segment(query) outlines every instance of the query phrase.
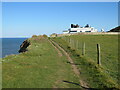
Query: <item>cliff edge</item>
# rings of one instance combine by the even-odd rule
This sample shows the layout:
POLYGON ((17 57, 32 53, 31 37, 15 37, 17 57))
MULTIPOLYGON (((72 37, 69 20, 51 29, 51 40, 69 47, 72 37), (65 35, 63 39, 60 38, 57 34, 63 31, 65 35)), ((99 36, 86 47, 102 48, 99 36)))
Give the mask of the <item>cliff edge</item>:
POLYGON ((31 43, 27 40, 25 40, 20 46, 20 50, 18 52, 20 53, 28 51, 27 48, 30 44, 31 43))

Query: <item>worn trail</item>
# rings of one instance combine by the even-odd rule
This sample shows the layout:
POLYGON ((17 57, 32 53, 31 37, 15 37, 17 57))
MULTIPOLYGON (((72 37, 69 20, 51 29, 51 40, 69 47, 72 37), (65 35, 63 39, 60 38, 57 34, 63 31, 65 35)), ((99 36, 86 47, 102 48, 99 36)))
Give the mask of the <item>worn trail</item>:
POLYGON ((56 50, 57 51, 59 56, 61 57, 62 55, 61 51, 49 40, 48 40, 51 44, 56 50))
MULTIPOLYGON (((51 40, 50 39, 51 44, 56 48, 58 49, 56 50, 60 52, 60 49, 62 51, 67 58, 70 63, 74 63, 72 59, 66 51, 55 42, 51 40)), ((80 72, 75 64, 72 64, 72 68, 74 72, 77 76, 79 78, 80 78, 80 72)), ((80 80, 79 79, 80 84, 83 88, 90 88, 88 86, 84 81, 80 80)))

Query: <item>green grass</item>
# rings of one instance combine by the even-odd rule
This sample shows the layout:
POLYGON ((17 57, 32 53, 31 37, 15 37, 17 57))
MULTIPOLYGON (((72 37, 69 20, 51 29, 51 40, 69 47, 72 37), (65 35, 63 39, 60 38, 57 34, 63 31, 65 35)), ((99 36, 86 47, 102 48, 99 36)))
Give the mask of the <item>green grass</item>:
POLYGON ((108 87, 106 88, 119 87, 117 86, 118 80, 118 36, 116 35, 72 35, 70 36, 69 36, 53 38, 54 41, 56 42, 68 52, 71 56, 76 64, 80 64, 81 65, 77 65, 81 72, 81 75, 84 80, 89 83, 91 87, 98 88, 103 88, 108 87), (103 64, 99 67, 98 68, 97 61, 97 52, 96 47, 98 43, 100 44, 101 48, 101 64, 103 64), (86 49, 85 48, 86 53, 85 56, 82 56, 82 46, 85 41, 86 49), (69 41, 71 39, 72 41, 71 45, 69 41), (77 46, 76 44, 77 40, 79 42, 77 46))
POLYGON ((73 84, 63 82, 63 80, 70 81, 70 82, 79 83, 79 80, 72 70, 71 65, 67 63, 67 59, 64 55, 61 57, 59 56, 57 52, 54 48, 47 40, 47 39, 40 37, 32 37, 34 38, 30 38, 29 40, 31 44, 28 48, 28 52, 22 53, 18 55, 11 55, 6 57, 2 59, 2 87, 5 88, 56 88, 54 87, 61 88, 80 88, 80 86, 73 84))

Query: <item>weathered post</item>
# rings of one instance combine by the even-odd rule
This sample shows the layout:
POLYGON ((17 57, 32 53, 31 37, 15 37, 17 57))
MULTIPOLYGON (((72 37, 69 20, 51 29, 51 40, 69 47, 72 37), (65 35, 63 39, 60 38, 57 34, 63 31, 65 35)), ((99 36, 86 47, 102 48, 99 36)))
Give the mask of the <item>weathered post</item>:
POLYGON ((70 40, 70 44, 69 42, 70 47, 72 47, 71 42, 71 37, 70 40))
POLYGON ((65 41, 67 42, 67 37, 65 37, 65 41))
POLYGON ((73 50, 74 48, 74 42, 75 42, 73 38, 73 50))
POLYGON ((101 61, 100 52, 100 44, 97 44, 97 64, 100 65, 101 65, 101 61))
POLYGON ((78 49, 78 39, 76 42, 76 49, 78 49))
POLYGON ((73 39, 71 39, 71 48, 73 48, 73 39))
POLYGON ((82 55, 86 56, 85 55, 85 41, 83 44, 82 51, 82 55))
POLYGON ((67 37, 66 36, 67 40, 67 44, 69 42, 69 38, 67 37))
POLYGON ((74 49, 76 49, 76 40, 74 40, 74 49))
POLYGON ((74 40, 74 50, 76 47, 76 40, 74 40))
POLYGON ((67 41, 69 44, 69 37, 67 37, 67 41))
POLYGON ((68 37, 68 43, 70 43, 70 37, 68 37))
POLYGON ((78 40, 78 45, 77 49, 79 49, 79 42, 78 40))

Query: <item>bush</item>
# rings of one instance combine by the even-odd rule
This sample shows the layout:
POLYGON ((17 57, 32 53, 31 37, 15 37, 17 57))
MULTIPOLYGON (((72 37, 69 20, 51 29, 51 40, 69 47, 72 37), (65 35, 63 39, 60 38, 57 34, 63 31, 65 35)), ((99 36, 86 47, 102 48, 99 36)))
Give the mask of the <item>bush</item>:
POLYGON ((37 37, 37 35, 33 35, 32 38, 35 37, 37 37))
POLYGON ((47 35, 44 34, 43 37, 47 38, 47 35))

